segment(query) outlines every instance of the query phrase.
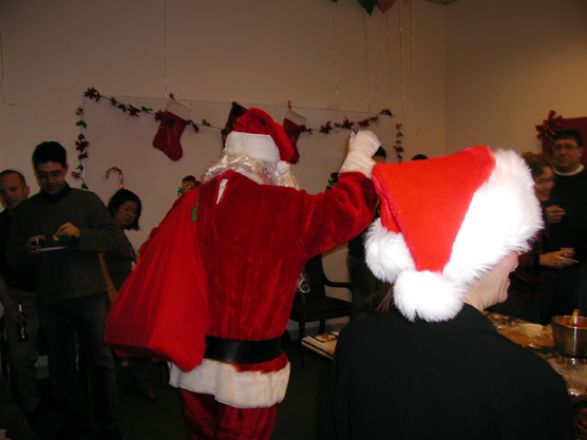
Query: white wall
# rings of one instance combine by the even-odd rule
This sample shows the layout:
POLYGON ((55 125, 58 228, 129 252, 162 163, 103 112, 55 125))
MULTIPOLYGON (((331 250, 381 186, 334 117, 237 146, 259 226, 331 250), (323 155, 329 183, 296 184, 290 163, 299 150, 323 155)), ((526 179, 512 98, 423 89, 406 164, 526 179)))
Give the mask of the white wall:
POLYGON ((24 170, 31 181, 30 156, 32 148, 42 140, 56 139, 71 149, 76 135, 74 110, 81 102, 82 91, 93 85, 106 95, 163 98, 166 90, 181 98, 227 102, 235 100, 262 105, 284 105, 289 100, 300 107, 331 108, 360 111, 377 111, 386 106, 399 113, 398 119, 404 122, 408 154, 418 151, 442 152, 444 139, 444 8, 418 0, 411 11, 405 3, 401 4, 401 24, 398 4, 384 16, 378 12, 369 18, 354 0, 342 0, 336 4, 326 0, 259 0, 218 2, 199 0, 106 0, 98 2, 87 0, 0 0, 0 23, 4 52, 4 91, 7 102, 0 102, 0 168, 12 167, 24 170), (167 69, 164 68, 165 27, 167 31, 167 69), (400 52, 399 24, 404 32, 400 52))
MULTIPOLYGON (((23 171, 35 192, 37 188, 29 162, 33 147, 43 140, 57 140, 67 147, 72 168, 77 162, 73 144, 77 135, 75 110, 82 102, 82 92, 92 85, 106 95, 162 100, 171 91, 179 98, 211 102, 211 107, 235 101, 283 110, 289 99, 304 113, 316 114, 315 109, 339 110, 339 117, 354 111, 375 112, 387 107, 399 115, 392 121, 404 123, 406 158, 419 151, 434 155, 444 152, 445 126, 445 7, 423 1, 399 2, 385 15, 377 11, 369 18, 355 0, 341 0, 336 4, 326 0, 257 0, 220 2, 211 0, 60 0, 0 0, 0 28, 4 53, 3 91, 6 99, 0 102, 0 169, 13 168, 23 171)), ((96 176, 103 176, 105 165, 119 165, 123 156, 132 156, 132 168, 124 167, 128 188, 135 190, 144 200, 143 231, 130 236, 137 246, 173 200, 175 188, 186 170, 201 170, 210 160, 210 151, 198 155, 191 151, 177 164, 172 164, 162 155, 155 155, 149 142, 158 126, 141 121, 127 121, 112 113, 113 125, 102 125, 88 113, 90 158, 86 165, 91 185, 105 199, 116 189, 115 180, 98 182, 96 176), (143 143, 142 150, 131 151, 123 141, 133 137, 133 130, 142 130, 135 138, 143 143)), ((341 134, 314 143, 307 138, 300 141, 302 158, 296 170, 302 186, 312 192, 320 190, 342 156, 341 134)), ((326 266, 332 278, 345 279, 344 251, 328 256, 326 266)), ((387 122, 373 129, 381 135, 393 161, 394 124, 387 122)), ((215 155, 219 145, 205 136, 198 137, 200 143, 207 138, 215 155)), ((195 137, 187 133, 181 139, 188 147, 195 137)), ((215 124, 225 123, 219 116, 215 124)))
POLYGON ((534 126, 542 121, 552 109, 566 117, 587 117, 587 89, 585 82, 587 75, 587 2, 583 0, 460 0, 447 7, 447 99, 446 103, 447 125, 447 151, 454 151, 465 146, 482 143, 494 146, 510 146, 519 151, 538 151, 539 147, 534 126))

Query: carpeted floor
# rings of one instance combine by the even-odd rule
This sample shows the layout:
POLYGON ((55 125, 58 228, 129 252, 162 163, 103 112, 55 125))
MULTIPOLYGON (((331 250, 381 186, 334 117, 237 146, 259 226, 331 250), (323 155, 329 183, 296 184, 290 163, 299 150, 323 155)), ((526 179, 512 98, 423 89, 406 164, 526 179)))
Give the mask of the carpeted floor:
MULTIPOLYGON (((286 398, 279 407, 277 420, 273 436, 274 440, 307 440, 327 438, 327 429, 329 418, 329 398, 331 377, 330 373, 331 362, 310 352, 305 352, 305 369, 302 365, 299 351, 296 343, 290 343, 285 347, 292 365, 292 370, 286 398)), ((160 380, 160 370, 153 371, 159 381, 158 398, 154 401, 148 401, 134 391, 133 387, 123 375, 120 386, 120 410, 121 432, 124 440, 190 440, 182 416, 181 398, 177 390, 166 385, 160 380)), ((55 440, 59 438, 57 433, 64 422, 56 409, 49 403, 45 407, 35 423, 35 428, 41 440, 55 440)), ((42 383, 43 395, 48 396, 48 383, 44 379, 42 383)))

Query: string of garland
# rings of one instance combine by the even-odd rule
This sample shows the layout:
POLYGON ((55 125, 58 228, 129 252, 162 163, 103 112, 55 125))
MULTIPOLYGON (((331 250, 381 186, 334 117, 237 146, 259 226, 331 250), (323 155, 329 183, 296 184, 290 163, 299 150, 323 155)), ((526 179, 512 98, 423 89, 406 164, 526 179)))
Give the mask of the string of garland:
POLYGON ((393 146, 397 161, 402 163, 403 159, 403 154, 404 150, 403 145, 403 139, 404 135, 402 131, 402 123, 396 123, 395 127, 396 129, 396 137, 395 142, 393 146))
MULTIPOLYGON (((90 87, 83 93, 85 97, 97 103, 103 100, 107 100, 112 107, 126 114, 130 117, 138 118, 144 115, 154 118, 154 120, 160 122, 165 110, 155 110, 149 107, 143 106, 137 107, 129 103, 122 102, 111 96, 101 94, 96 88, 90 87)), ((351 130, 361 128, 366 128, 373 124, 377 124, 381 115, 392 117, 393 113, 388 109, 382 109, 381 111, 367 118, 357 121, 352 121, 345 116, 341 122, 328 121, 317 128, 304 127, 302 132, 311 135, 317 133, 328 134, 334 130, 351 130)), ((73 177, 82 180, 82 188, 88 188, 83 179, 83 174, 84 168, 83 161, 89 158, 88 150, 91 145, 85 135, 88 126, 84 118, 84 111, 81 106, 77 108, 75 113, 78 118, 75 125, 79 127, 79 133, 75 142, 79 163, 75 170, 71 173, 73 177)), ((187 126, 190 126, 196 133, 200 131, 200 126, 211 128, 226 134, 226 127, 218 127, 211 124, 208 120, 203 118, 199 124, 190 119, 183 119, 187 126)), ((401 123, 396 126, 396 143, 394 147, 398 161, 402 160, 401 152, 403 152, 401 145, 401 138, 403 135, 400 130, 401 123)), ((172 99, 174 95, 169 95, 172 99)))

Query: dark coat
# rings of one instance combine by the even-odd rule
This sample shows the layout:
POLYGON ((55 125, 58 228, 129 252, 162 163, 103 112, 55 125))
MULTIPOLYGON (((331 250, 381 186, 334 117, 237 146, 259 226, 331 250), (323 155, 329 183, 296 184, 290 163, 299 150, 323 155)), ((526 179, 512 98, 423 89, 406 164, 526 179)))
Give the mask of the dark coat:
POLYGON ((454 319, 442 323, 409 322, 396 311, 352 322, 340 335, 334 361, 335 378, 333 402, 334 434, 337 439, 527 439, 573 439, 572 409, 563 379, 542 359, 530 351, 516 345, 498 334, 491 323, 478 311, 467 304, 454 319))

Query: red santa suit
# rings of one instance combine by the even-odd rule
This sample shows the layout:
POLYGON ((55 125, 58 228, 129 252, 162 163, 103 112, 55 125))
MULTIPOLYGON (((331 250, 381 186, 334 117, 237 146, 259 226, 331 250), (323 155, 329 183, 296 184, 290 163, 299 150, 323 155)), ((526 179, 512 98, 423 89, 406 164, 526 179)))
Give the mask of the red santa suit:
MULTIPOLYGON (((175 295, 192 292, 188 312, 178 303, 178 317, 171 318, 175 328, 185 329, 183 335, 175 330, 163 347, 145 347, 171 359, 170 384, 182 389, 188 418, 195 438, 269 438, 275 418, 275 405, 284 399, 291 366, 279 347, 279 339, 287 326, 297 282, 306 260, 347 241, 366 227, 373 217, 376 198, 368 173, 370 169, 370 157, 379 144, 374 135, 364 132, 352 143, 350 156, 341 169, 339 183, 326 192, 314 195, 292 188, 256 182, 250 171, 228 169, 186 194, 177 202, 145 247, 142 259, 118 296, 123 298, 130 289, 140 301, 115 301, 108 319, 106 333, 108 342, 125 347, 141 345, 128 342, 128 334, 145 332, 136 321, 143 303, 167 301, 175 295), (151 277, 140 273, 149 270, 165 271, 164 281, 160 287, 151 277), (157 284, 156 301, 142 292, 152 291, 157 284)), ((228 153, 241 153, 242 144, 232 145, 228 136, 228 153)))

